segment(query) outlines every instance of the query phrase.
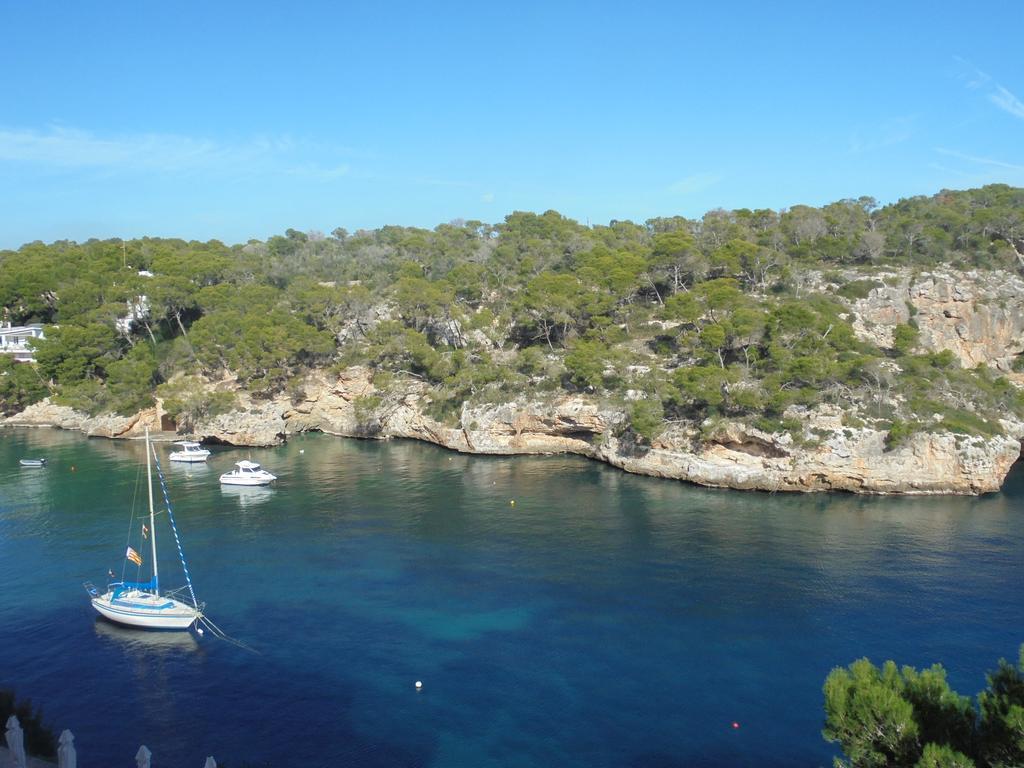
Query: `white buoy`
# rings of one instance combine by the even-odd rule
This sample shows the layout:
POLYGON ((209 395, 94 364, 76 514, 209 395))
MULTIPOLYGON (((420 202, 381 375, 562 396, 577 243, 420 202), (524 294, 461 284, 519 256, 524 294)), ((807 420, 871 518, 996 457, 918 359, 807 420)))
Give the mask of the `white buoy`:
POLYGON ((421 690, 423 685, 421 681, 416 681, 415 683, 415 687, 418 691, 421 690))
POLYGON ((197 628, 197 633, 201 636, 205 635, 204 634, 204 630, 202 628, 198 627, 197 628))
POLYGON ((304 454, 304 449, 300 449, 299 453, 302 454, 304 454))

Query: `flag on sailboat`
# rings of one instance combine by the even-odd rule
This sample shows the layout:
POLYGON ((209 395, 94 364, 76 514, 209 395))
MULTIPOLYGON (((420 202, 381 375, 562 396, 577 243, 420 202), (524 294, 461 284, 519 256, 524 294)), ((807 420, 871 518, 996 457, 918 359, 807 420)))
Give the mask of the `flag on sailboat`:
POLYGON ((148 529, 147 527, 144 523, 142 526, 142 535, 143 539, 147 539, 148 537, 148 529))
POLYGON ((127 547, 127 549, 125 557, 137 565, 141 566, 142 562, 142 556, 131 547, 127 547))

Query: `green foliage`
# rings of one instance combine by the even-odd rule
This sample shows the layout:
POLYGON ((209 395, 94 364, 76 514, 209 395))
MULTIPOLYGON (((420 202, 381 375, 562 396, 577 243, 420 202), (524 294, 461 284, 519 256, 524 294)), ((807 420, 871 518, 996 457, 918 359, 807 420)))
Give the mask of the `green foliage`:
POLYGON ((734 375, 723 367, 705 366, 691 366, 678 369, 673 376, 673 382, 680 392, 696 405, 716 407, 725 403, 726 399, 725 388, 734 375))
POLYGON ((123 415, 130 415, 150 406, 154 403, 153 394, 156 383, 157 365, 156 358, 152 348, 147 345, 137 345, 123 358, 107 365, 105 388, 106 400, 112 410, 123 415))
POLYGON ((849 765, 859 768, 885 768, 889 766, 912 766, 919 757, 918 746, 919 724, 915 721, 913 704, 902 696, 904 682, 895 664, 889 660, 880 670, 866 659, 860 659, 845 669, 834 669, 827 678, 824 687, 826 722, 822 735, 829 741, 837 741, 849 760, 849 765))
POLYGON ((530 342, 543 341, 553 350, 555 343, 562 343, 577 326, 582 318, 582 308, 585 298, 584 289, 573 275, 545 272, 531 280, 526 286, 525 291, 516 298, 514 305, 517 326, 520 330, 520 336, 530 342))
POLYGON ((528 376, 535 376, 541 374, 544 370, 547 362, 542 351, 535 347, 527 347, 518 352, 514 366, 516 370, 528 376))
MULTIPOLYGON (((36 368, 15 368, 0 379, 0 410, 13 412, 51 391, 56 400, 90 410, 131 410, 151 402, 146 392, 184 375, 221 379, 226 374, 259 395, 280 392, 312 366, 371 365, 376 375, 415 376, 428 383, 436 411, 450 421, 468 399, 508 400, 528 384, 535 388, 609 391, 627 379, 626 360, 656 371, 662 380, 656 395, 665 419, 725 416, 777 423, 789 405, 870 403, 875 417, 968 434, 995 435, 1000 414, 1024 415, 1024 396, 986 371, 961 371, 951 353, 912 354, 920 344, 911 325, 897 327, 894 349, 883 351, 858 341, 848 320, 849 303, 881 284, 864 268, 952 266, 1017 270, 1024 220, 1024 190, 992 184, 979 189, 912 198, 881 208, 870 198, 842 200, 817 208, 714 210, 695 221, 678 216, 589 227, 554 212, 514 212, 497 225, 460 220, 429 229, 393 226, 351 233, 339 227, 327 238, 295 231, 238 246, 153 238, 26 245, 0 254, 0 306, 7 321, 49 323, 36 368), (836 297, 808 291, 804 264, 841 284, 836 297), (131 306, 136 310, 131 328, 114 331, 131 306), (855 267, 862 276, 844 283, 855 267)), ((185 396, 170 398, 186 422, 214 405, 185 396)))
POLYGON ((930 743, 948 745, 962 753, 972 750, 976 720, 975 711, 969 698, 958 694, 949 687, 943 667, 936 664, 930 668, 919 671, 907 666, 902 668, 903 685, 902 696, 911 703, 920 732, 920 740, 922 744, 930 743))
POLYGON ((232 392, 215 389, 197 376, 181 376, 158 386, 156 390, 157 397, 162 398, 164 411, 175 420, 178 428, 188 431, 201 419, 229 412, 235 407, 236 398, 232 392))
POLYGON ((379 395, 372 394, 355 398, 353 402, 355 416, 357 424, 363 427, 368 426, 373 418, 377 409, 378 409, 383 401, 379 395))
POLYGON ((975 768, 976 763, 964 754, 953 749, 946 745, 940 745, 933 743, 927 743, 923 749, 921 759, 915 764, 915 768, 975 768))
POLYGON ((1014 665, 1004 660, 1000 660, 997 670, 987 676, 988 688, 979 695, 981 754, 986 764, 1003 768, 1024 764, 1024 646, 1021 646, 1018 664, 1014 665))
POLYGON ((0 414, 9 415, 22 411, 28 406, 45 398, 49 391, 36 366, 30 363, 15 363, 12 356, 0 354, 0 414))
POLYGON ((898 418, 894 418, 886 435, 885 442, 886 448, 890 450, 897 448, 904 444, 912 435, 919 431, 921 425, 911 422, 912 423, 905 422, 898 418))
POLYGON ((14 691, 7 689, 0 689, 0 722, 6 723, 7 719, 12 715, 16 715, 24 733, 24 745, 28 755, 43 758, 56 758, 57 742, 52 727, 45 723, 41 708, 34 708, 30 699, 17 700, 14 691))
POLYGON ((659 400, 647 398, 635 401, 630 405, 628 413, 630 427, 634 433, 649 443, 653 440, 662 429, 664 422, 664 408, 659 400))
POLYGON ((293 315, 273 306, 254 304, 243 310, 235 308, 217 310, 206 315, 194 324, 190 337, 197 359, 210 374, 227 369, 235 372, 239 379, 254 391, 273 391, 280 388, 301 366, 329 356, 334 350, 333 338, 326 332, 316 330, 293 315))
POLYGON ((439 383, 448 372, 443 355, 431 346, 425 334, 391 321, 379 325, 369 334, 370 354, 375 365, 412 374, 439 383))
POLYGON ((976 704, 949 688, 944 669, 939 665, 919 671, 905 665, 901 670, 890 660, 879 669, 864 658, 845 668, 832 669, 824 684, 826 722, 822 734, 827 740, 837 742, 848 760, 836 764, 857 768, 872 766, 892 766, 896 768, 1008 768, 1024 764, 1024 645, 1017 666, 1000 659, 998 669, 987 676, 987 688, 978 695, 976 704))
POLYGON ((841 296, 850 300, 863 299, 867 297, 873 289, 885 286, 882 282, 870 279, 860 279, 851 281, 844 284, 838 289, 836 293, 841 296))
POLYGON ((909 355, 919 342, 919 331, 914 325, 906 324, 897 324, 894 330, 894 334, 893 349, 900 355, 909 355))
POLYGON ((577 387, 584 389, 588 388, 596 390, 602 388, 605 379, 604 372, 608 364, 609 350, 602 342, 582 340, 575 343, 565 356, 564 362, 571 382, 577 387))
POLYGON ((89 324, 83 326, 71 325, 59 327, 50 326, 45 329, 45 339, 34 341, 36 362, 42 375, 60 385, 76 384, 87 379, 102 378, 105 373, 105 367, 120 355, 120 347, 113 328, 97 324, 89 324))

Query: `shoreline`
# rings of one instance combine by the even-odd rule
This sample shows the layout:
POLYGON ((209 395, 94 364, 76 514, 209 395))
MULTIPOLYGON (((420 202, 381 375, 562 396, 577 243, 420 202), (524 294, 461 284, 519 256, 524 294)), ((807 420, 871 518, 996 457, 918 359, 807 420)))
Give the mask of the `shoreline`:
POLYGON ((272 447, 287 441, 290 435, 316 431, 336 437, 375 440, 405 438, 430 443, 462 454, 503 456, 572 454, 599 461, 630 473, 686 482, 706 487, 771 492, 816 492, 839 491, 871 495, 980 495, 999 491, 1012 466, 1021 458, 1021 440, 1016 436, 979 437, 943 432, 919 432, 898 448, 887 449, 884 432, 867 427, 853 429, 842 426, 842 412, 833 406, 801 414, 807 433, 828 435, 813 442, 796 443, 789 434, 768 433, 738 422, 721 422, 710 435, 702 434, 700 424, 672 424, 649 445, 639 444, 627 434, 616 434, 624 413, 578 396, 552 403, 532 402, 464 407, 457 426, 444 425, 423 414, 424 393, 411 390, 389 398, 369 418, 356 416, 354 401, 373 389, 366 371, 354 369, 331 381, 317 375, 304 401, 296 405, 286 398, 246 403, 234 411, 198 421, 188 433, 161 431, 161 404, 130 416, 104 415, 93 417, 44 401, 0 422, 3 426, 63 429, 111 439, 138 439, 148 425, 158 443, 192 439, 234 446, 272 447))

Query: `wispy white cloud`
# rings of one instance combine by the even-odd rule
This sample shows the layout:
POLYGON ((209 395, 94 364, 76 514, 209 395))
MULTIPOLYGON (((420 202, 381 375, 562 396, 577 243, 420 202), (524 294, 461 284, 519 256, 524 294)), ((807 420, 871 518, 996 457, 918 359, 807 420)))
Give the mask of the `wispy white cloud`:
POLYGON ((868 128, 859 128, 855 130, 850 140, 849 151, 854 154, 868 152, 902 143, 909 140, 914 135, 914 118, 910 116, 900 116, 885 120, 878 125, 868 128))
POLYGON ((682 195, 694 194, 713 186, 722 180, 721 174, 712 172, 702 172, 689 175, 673 183, 668 187, 668 191, 673 194, 682 195))
POLYGON ((416 177, 409 179, 409 183, 416 185, 434 187, 463 188, 472 188, 477 186, 470 182, 459 180, 449 180, 440 178, 428 177, 416 177))
POLYGON ((955 158, 969 163, 1007 170, 1020 172, 1024 172, 1024 165, 1010 163, 994 158, 979 156, 940 147, 936 147, 935 151, 940 154, 949 157, 955 158))
POLYGON ((495 195, 491 192, 488 192, 481 195, 481 201, 488 204, 493 203, 495 199, 495 195))
MULTIPOLYGON (((92 170, 117 173, 140 173, 189 174, 198 172, 243 175, 266 173, 281 173, 314 179, 331 180, 347 175, 351 168, 346 164, 322 165, 300 159, 314 151, 289 137, 258 137, 235 143, 227 143, 207 138, 157 133, 129 134, 105 136, 74 128, 55 126, 44 130, 21 128, 0 128, 0 163, 17 163, 55 170, 92 170)), ((345 154, 345 150, 326 151, 317 147, 324 156, 345 154)))
POLYGON ((963 82, 968 89, 976 90, 985 87, 991 80, 990 76, 962 57, 958 56, 953 56, 954 60, 960 68, 956 78, 963 82))
POLYGON ((995 81, 990 75, 963 58, 958 56, 953 57, 962 70, 958 76, 968 89, 983 92, 991 103, 1003 111, 1019 119, 1024 120, 1024 102, 1003 85, 995 81))
POLYGON ((1015 95, 1003 86, 997 84, 993 92, 988 94, 989 100, 1002 110, 1020 119, 1024 119, 1024 103, 1015 95))
POLYGON ((323 167, 312 164, 306 163, 298 166, 286 168, 284 172, 289 175, 327 181, 347 176, 351 174, 351 168, 349 164, 341 164, 330 167, 323 167))

